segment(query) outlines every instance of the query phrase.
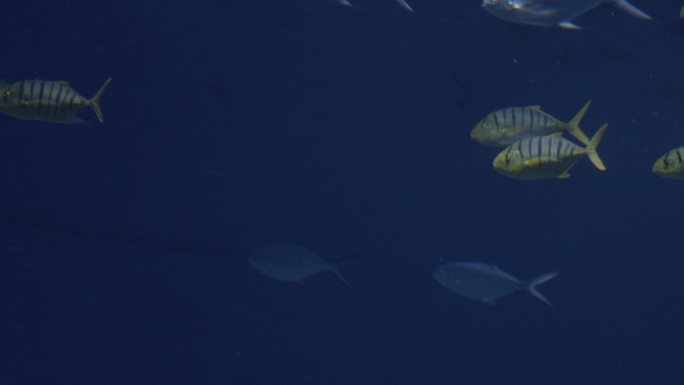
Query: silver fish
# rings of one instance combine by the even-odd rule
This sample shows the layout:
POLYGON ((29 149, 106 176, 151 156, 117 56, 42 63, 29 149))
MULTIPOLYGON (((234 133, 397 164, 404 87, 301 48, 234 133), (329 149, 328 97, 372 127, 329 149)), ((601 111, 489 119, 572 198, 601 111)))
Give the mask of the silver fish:
MULTIPOLYGON (((409 4, 404 0, 396 0, 403 8, 411 12, 413 12, 413 10, 409 4)), ((344 6, 355 8, 356 7, 347 0, 337 0, 338 3, 344 6)))
POLYGON ((349 284, 339 271, 337 265, 323 260, 306 248, 292 245, 274 245, 257 250, 253 255, 248 258, 249 264, 259 272, 273 279, 286 282, 297 282, 301 283, 304 279, 324 271, 330 272, 334 274, 344 283, 347 288, 350 288, 349 284))
POLYGON ((604 3, 610 3, 631 15, 640 19, 651 20, 650 16, 625 0, 483 0, 481 6, 489 13, 503 20, 516 23, 543 26, 554 26, 573 29, 581 28, 571 21, 586 12, 604 3))
POLYGON ((443 287, 455 293, 468 298, 493 304, 495 300, 520 290, 527 291, 540 300, 551 306, 550 302, 540 293, 536 290, 537 286, 557 276, 556 272, 548 273, 528 282, 522 281, 493 265, 479 262, 449 262, 441 265, 434 269, 432 275, 443 287))

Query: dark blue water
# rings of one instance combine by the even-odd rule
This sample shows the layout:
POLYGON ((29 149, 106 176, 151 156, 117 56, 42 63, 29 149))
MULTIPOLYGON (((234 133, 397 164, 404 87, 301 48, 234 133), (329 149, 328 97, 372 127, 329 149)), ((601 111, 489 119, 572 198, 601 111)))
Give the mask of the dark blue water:
POLYGON ((37 78, 68 81, 81 94, 90 98, 110 75, 114 79, 101 101, 105 124, 65 125, 0 117, 0 384, 148 384, 675 384, 682 379, 684 296, 682 245, 682 182, 653 176, 649 167, 665 151, 683 145, 684 28, 678 17, 680 1, 634 2, 657 21, 640 21, 606 5, 575 20, 587 29, 575 31, 508 24, 480 10, 479 1, 413 0, 414 15, 389 0, 357 0, 362 12, 325 0, 49 2, 5 0, 0 18, 3 39, 0 75, 11 81, 37 78), (491 161, 499 150, 477 145, 467 135, 483 115, 499 108, 538 104, 561 120, 569 120, 589 98, 594 100, 581 125, 590 137, 603 122, 610 124, 598 150, 608 169, 600 173, 585 158, 577 162, 570 179, 526 182, 506 178, 492 170, 491 161), (555 270, 560 276, 538 288, 555 306, 554 310, 521 291, 492 306, 461 298, 439 287, 428 275, 433 266, 450 259, 490 262, 525 280, 555 270), (351 293, 332 275, 317 275, 302 285, 273 281, 252 270, 244 259, 254 248, 275 243, 307 245, 325 258, 354 254, 361 257, 341 270, 355 290, 351 293))

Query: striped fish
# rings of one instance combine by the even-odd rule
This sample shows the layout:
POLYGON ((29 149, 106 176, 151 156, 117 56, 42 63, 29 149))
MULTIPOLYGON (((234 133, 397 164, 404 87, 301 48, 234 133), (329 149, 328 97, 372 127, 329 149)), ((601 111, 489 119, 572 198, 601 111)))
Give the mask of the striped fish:
POLYGON ((100 122, 104 122, 99 105, 99 100, 112 78, 108 78, 93 99, 86 99, 73 89, 64 81, 50 81, 37 79, 21 81, 13 83, 0 83, 0 112, 19 118, 64 123, 82 123, 86 121, 74 113, 86 106, 92 109, 100 122))
MULTIPOLYGON (((403 8, 411 12, 413 12, 413 10, 409 4, 404 0, 396 0, 403 8)), ((355 6, 351 4, 348 0, 337 0, 338 3, 342 5, 355 8, 355 6)))
POLYGON ((679 147, 669 151, 658 159, 654 164, 652 168, 653 172, 658 175, 669 178, 684 179, 684 147, 679 147))
POLYGON ((520 140, 531 137, 547 135, 566 130, 586 146, 590 141, 580 128, 579 124, 590 104, 590 99, 569 123, 562 122, 545 112, 538 106, 515 107, 498 110, 485 116, 473 129, 470 134, 471 138, 480 144, 497 147, 505 147, 520 140))
POLYGON ((586 154, 598 170, 605 170, 603 163, 597 154, 596 149, 608 125, 604 124, 592 138, 585 149, 563 138, 558 134, 528 138, 514 143, 505 149, 495 158, 493 165, 496 170, 507 176, 518 179, 530 180, 552 178, 569 178, 568 170, 582 157, 586 154))

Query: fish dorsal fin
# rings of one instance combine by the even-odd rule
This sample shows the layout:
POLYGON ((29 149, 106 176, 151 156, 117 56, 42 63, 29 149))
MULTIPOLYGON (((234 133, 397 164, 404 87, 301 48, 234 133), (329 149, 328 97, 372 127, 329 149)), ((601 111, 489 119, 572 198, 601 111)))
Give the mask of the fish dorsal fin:
POLYGON ((541 111, 541 106, 539 105, 533 105, 525 107, 525 108, 529 109, 533 111, 541 111))
POLYGON ((60 80, 61 81, 56 81, 56 83, 64 86, 69 86, 69 82, 68 81, 60 80))
POLYGON ((552 307, 554 306, 540 293, 536 290, 536 286, 540 285, 556 277, 559 274, 556 272, 552 272, 550 273, 544 274, 533 280, 529 283, 528 288, 532 295, 538 299, 552 307))

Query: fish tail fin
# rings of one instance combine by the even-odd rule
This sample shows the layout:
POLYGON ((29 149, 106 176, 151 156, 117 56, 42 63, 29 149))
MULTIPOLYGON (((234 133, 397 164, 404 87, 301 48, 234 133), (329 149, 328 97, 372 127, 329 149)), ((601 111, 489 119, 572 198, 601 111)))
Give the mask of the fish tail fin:
POLYGON ((550 273, 544 274, 537 278, 531 281, 528 286, 529 290, 533 296, 550 306, 553 307, 553 306, 540 292, 536 290, 536 286, 540 285, 556 277, 559 274, 556 272, 552 272, 550 273))
POLYGON ((614 5, 619 8, 625 12, 635 17, 647 20, 652 20, 652 17, 639 9, 630 3, 626 0, 613 0, 614 5))
POLYGON ((590 99, 573 118, 567 123, 569 133, 576 138, 585 145, 587 145, 591 142, 584 132, 580 129, 579 124, 586 112, 591 103, 590 99))
POLYGON ((334 266, 330 268, 330 271, 334 274, 342 281, 345 286, 350 292, 353 291, 351 287, 346 279, 340 272, 337 266, 334 266))
POLYGON ((606 169, 596 150, 597 147, 608 125, 607 123, 600 127, 600 128, 595 134, 586 148, 587 154, 589 158, 596 168, 602 171, 606 170, 606 169))
POLYGON ((103 123, 103 118, 102 113, 99 106, 99 102, 102 95, 113 78, 108 78, 101 87, 94 97, 89 101, 89 105, 93 110, 97 117, 99 121, 103 123))
POLYGON ((414 12, 411 6, 404 0, 397 0, 398 3, 405 9, 411 12, 414 12))

